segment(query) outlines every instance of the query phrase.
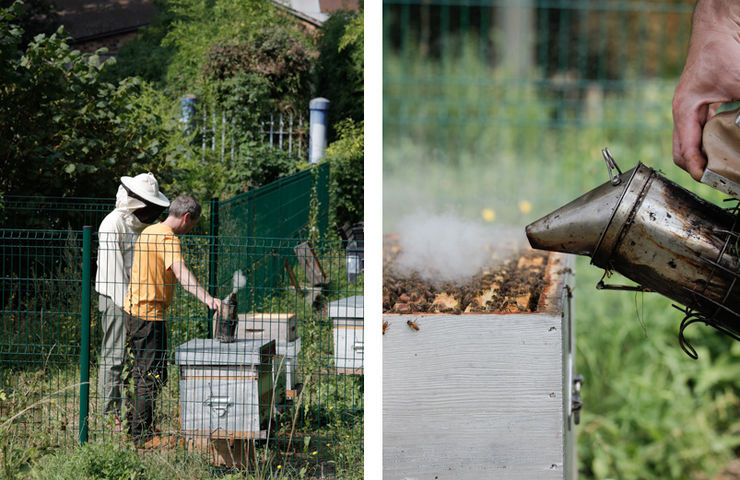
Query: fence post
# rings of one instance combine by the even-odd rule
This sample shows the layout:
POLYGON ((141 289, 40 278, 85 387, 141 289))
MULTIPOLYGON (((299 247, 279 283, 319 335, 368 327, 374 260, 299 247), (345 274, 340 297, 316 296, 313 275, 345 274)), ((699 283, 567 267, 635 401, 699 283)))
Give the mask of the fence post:
POLYGON ((330 102, 327 98, 319 97, 311 100, 309 105, 310 113, 310 125, 309 164, 317 164, 323 156, 326 148, 327 138, 327 131, 328 121, 327 114, 330 102))
POLYGON ((85 444, 88 439, 89 386, 89 365, 90 343, 90 327, 91 265, 91 226, 83 226, 82 286, 81 313, 81 339, 80 362, 80 399, 79 422, 79 436, 80 444, 85 444))
MULTIPOLYGON (((219 203, 218 198, 214 197, 210 199, 210 223, 209 234, 210 238, 209 247, 209 274, 208 287, 210 295, 214 297, 218 294, 217 290, 218 286, 217 270, 218 262, 218 241, 219 219, 219 203)), ((208 309, 207 324, 208 322, 208 331, 207 338, 212 338, 213 332, 213 320, 214 310, 208 309)))

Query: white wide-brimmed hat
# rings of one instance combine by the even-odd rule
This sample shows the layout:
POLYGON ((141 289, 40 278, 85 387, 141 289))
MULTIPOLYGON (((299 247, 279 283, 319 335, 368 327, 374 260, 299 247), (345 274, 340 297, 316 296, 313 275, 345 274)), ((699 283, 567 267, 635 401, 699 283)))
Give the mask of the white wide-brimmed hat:
POLYGON ((134 177, 126 176, 121 177, 121 183, 127 188, 140 197, 149 202, 164 207, 168 207, 170 203, 166 196, 159 191, 158 183, 153 174, 149 173, 143 173, 134 177))

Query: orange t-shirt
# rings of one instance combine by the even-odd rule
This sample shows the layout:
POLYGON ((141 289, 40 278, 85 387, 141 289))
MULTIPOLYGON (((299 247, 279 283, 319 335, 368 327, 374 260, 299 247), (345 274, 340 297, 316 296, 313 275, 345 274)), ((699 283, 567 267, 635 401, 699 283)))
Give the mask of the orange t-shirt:
POLYGON ((124 310, 131 315, 145 320, 158 321, 164 321, 164 312, 171 302, 175 284, 177 280, 171 268, 172 265, 182 261, 180 241, 171 228, 162 223, 158 223, 145 228, 142 232, 135 246, 129 289, 124 302, 124 310))

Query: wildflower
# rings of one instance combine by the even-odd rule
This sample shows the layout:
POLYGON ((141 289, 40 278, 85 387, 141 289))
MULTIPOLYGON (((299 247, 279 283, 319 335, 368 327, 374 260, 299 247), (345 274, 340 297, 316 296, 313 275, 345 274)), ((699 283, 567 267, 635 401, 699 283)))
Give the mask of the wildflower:
POLYGON ((281 465, 277 465, 277 469, 281 469, 283 467, 281 465))
POLYGON ((531 212, 532 208, 532 207, 531 203, 525 200, 519 202, 519 208, 521 212, 526 214, 527 213, 531 212))
POLYGON ((332 445, 329 443, 327 443, 326 446, 329 447, 332 445))
POLYGON ((313 451, 312 454, 313 455, 317 455, 318 452, 317 451, 313 451))
POLYGON ((481 214, 483 218, 486 222, 493 222, 495 218, 495 211, 489 208, 484 208, 481 213, 481 214))
POLYGON ((329 409, 329 410, 333 410, 334 408, 334 406, 330 406, 329 409))

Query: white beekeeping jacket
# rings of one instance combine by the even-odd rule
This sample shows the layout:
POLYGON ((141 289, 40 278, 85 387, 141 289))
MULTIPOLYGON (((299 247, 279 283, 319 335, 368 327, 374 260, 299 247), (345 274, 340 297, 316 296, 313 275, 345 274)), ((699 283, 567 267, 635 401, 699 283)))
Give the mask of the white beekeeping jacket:
POLYGON ((136 199, 129 197, 123 186, 119 186, 116 198, 116 208, 103 219, 98 229, 99 243, 95 288, 98 293, 110 297, 116 305, 122 306, 130 281, 131 270, 135 243, 140 233, 147 225, 138 220, 133 211, 144 206, 144 203, 136 199))

